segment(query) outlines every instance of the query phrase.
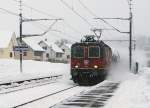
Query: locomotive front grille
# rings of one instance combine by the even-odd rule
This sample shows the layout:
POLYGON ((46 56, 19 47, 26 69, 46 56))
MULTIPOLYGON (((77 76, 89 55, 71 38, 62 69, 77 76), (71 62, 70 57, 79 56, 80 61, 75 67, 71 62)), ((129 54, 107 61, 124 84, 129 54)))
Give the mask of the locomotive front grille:
POLYGON ((101 74, 105 74, 106 72, 106 70, 104 69, 95 69, 91 68, 93 69, 71 69, 71 74, 73 75, 77 75, 81 73, 82 74, 96 74, 94 75, 101 74))

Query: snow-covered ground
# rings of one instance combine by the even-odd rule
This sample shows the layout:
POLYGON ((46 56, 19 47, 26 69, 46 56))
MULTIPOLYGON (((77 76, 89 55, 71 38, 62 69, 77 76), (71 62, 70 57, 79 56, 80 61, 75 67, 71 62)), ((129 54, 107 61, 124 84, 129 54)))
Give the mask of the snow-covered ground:
POLYGON ((12 81, 28 79, 33 78, 48 76, 59 75, 66 75, 67 73, 67 77, 69 73, 69 69, 70 65, 69 64, 57 63, 44 62, 29 60, 23 60, 23 71, 21 74, 20 69, 20 64, 19 60, 15 60, 11 59, 10 60, 6 59, 0 59, 0 83, 12 81))
POLYGON ((131 79, 125 81, 121 83, 121 84, 118 89, 115 93, 113 97, 108 101, 106 106, 103 108, 150 108, 150 91, 149 93, 150 89, 150 68, 143 68, 139 74, 135 75, 135 77, 131 79))
MULTIPOLYGON (((111 68, 110 73, 107 79, 109 80, 116 81, 120 81, 121 83, 119 87, 114 94, 114 96, 109 100, 104 108, 150 108, 150 72, 150 68, 148 67, 147 66, 147 59, 144 52, 141 50, 137 50, 133 52, 133 62, 138 62, 139 64, 139 72, 136 74, 133 73, 135 72, 131 72, 128 69, 128 60, 127 55, 128 53, 122 49, 121 51, 120 49, 121 59, 118 65, 111 68)), ((134 64, 133 63, 133 67, 134 68, 134 64)), ((133 71, 135 70, 133 69, 132 70, 133 71)))
MULTIPOLYGON (((0 108, 8 108, 16 106, 41 97, 60 91, 70 87, 74 86, 74 85, 73 81, 70 80, 71 76, 70 75, 70 66, 69 64, 57 63, 44 62, 28 60, 24 60, 23 63, 23 71, 24 72, 20 73, 19 68, 19 61, 17 60, 13 60, 1 59, 0 62, 0 70, 2 70, 4 71, 0 71, 0 76, 1 76, 0 80, 1 82, 0 83, 5 82, 12 81, 21 80, 39 77, 45 76, 58 75, 63 75, 62 79, 60 79, 55 83, 51 83, 46 85, 40 86, 35 87, 18 91, 6 94, 4 94, 0 95, 0 108)), ((90 87, 76 87, 71 90, 68 90, 62 93, 59 93, 43 99, 27 105, 22 107, 29 108, 47 108, 54 105, 59 102, 73 95, 80 93, 80 92, 88 89, 90 87)))
MULTIPOLYGON (((127 49, 123 49, 119 51, 121 57, 120 62, 116 65, 112 65, 112 66, 109 72, 109 76, 107 78, 108 81, 115 81, 120 82, 120 84, 113 97, 109 100, 104 108, 121 108, 119 107, 126 108, 150 108, 150 92, 149 94, 150 88, 150 68, 146 67, 146 59, 144 54, 143 56, 143 52, 139 51, 135 51, 133 52, 134 56, 134 61, 138 61, 140 63, 139 66, 139 71, 137 74, 133 74, 135 73, 129 71, 128 62, 129 64, 128 57, 128 51, 127 49)), ((69 87, 74 84, 73 83, 73 82, 69 80, 70 76, 70 66, 69 64, 57 63, 44 62, 28 60, 23 61, 23 73, 20 73, 19 68, 19 61, 17 60, 11 60, 1 59, 0 62, 0 80, 1 82, 10 81, 29 78, 44 76, 51 75, 63 74, 65 76, 60 84, 56 88, 61 89, 59 88, 69 87)), ((51 99, 50 98, 51 102, 47 99, 42 102, 40 101, 38 105, 39 106, 43 108, 40 104, 41 103, 44 105, 52 105, 70 96, 67 94, 69 94, 73 95, 85 89, 85 88, 81 89, 80 87, 63 95, 59 95, 54 96, 55 100, 51 99)), ((0 108, 4 106, 4 108, 8 108, 6 106, 8 105, 7 101, 12 99, 17 96, 19 97, 19 94, 15 93, 10 95, 12 96, 6 95, 0 96, 0 108)), ((20 100, 22 99, 22 102, 28 99, 37 97, 39 95, 42 95, 43 90, 41 90, 40 94, 37 94, 40 92, 35 92, 34 96, 30 95, 33 91, 33 89, 32 88, 31 92, 26 92, 29 96, 29 98, 24 98, 27 96, 23 96, 23 91, 20 92, 21 93, 22 92, 22 98, 19 98, 20 100)), ((50 92, 54 92, 56 90, 55 88, 57 85, 53 85, 54 89, 45 86, 43 89, 47 91, 43 92, 46 94, 50 92)), ((17 101, 13 100, 12 103, 8 103, 10 104, 17 103, 17 101)), ((42 89, 40 86, 39 90, 42 89)), ((33 105, 36 106, 37 103, 33 105)))

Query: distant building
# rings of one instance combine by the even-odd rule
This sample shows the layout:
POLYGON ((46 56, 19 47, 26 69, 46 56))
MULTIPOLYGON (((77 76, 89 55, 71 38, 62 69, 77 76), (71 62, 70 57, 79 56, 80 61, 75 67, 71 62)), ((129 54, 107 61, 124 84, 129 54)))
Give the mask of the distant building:
POLYGON ((61 48, 58 47, 55 43, 49 42, 47 40, 43 40, 39 42, 39 44, 45 51, 46 56, 45 54, 45 59, 46 61, 57 62, 63 62, 63 58, 62 58, 64 53, 61 49, 61 48))
POLYGON ((63 60, 67 62, 69 62, 71 57, 71 44, 64 44, 61 46, 60 47, 63 51, 64 52, 63 56, 63 60))
POLYGON ((18 45, 17 42, 15 32, 7 31, 0 31, 0 58, 9 58, 7 59, 11 58, 15 58, 15 53, 13 49, 15 45, 16 47, 18 45))
MULTIPOLYGON (((41 48, 39 44, 37 43, 40 41, 36 41, 33 37, 25 37, 27 38, 23 38, 22 41, 22 46, 27 47, 29 48, 27 49, 29 50, 23 51, 23 59, 26 60, 34 60, 43 61, 44 60, 44 56, 45 50, 41 48)), ((20 52, 18 51, 17 55, 16 53, 16 58, 19 59, 20 55, 19 57, 20 52)), ((20 43, 19 40, 18 38, 18 43, 20 43)))

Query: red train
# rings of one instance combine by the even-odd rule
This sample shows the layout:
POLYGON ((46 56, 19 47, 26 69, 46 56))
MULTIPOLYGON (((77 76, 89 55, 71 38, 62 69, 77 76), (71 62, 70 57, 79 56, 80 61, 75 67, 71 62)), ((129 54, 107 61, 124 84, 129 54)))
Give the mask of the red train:
POLYGON ((107 75, 108 69, 111 63, 112 59, 112 52, 111 48, 102 41, 95 40, 94 37, 95 36, 85 36, 85 40, 82 40, 81 42, 73 44, 71 48, 71 72, 72 80, 80 85, 91 85, 96 84, 105 79, 106 75, 107 75))

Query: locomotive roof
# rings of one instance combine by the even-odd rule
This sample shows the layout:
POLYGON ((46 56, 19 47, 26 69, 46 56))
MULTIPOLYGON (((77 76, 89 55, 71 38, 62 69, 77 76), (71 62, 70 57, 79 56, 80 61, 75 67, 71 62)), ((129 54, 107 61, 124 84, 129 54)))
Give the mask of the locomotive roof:
POLYGON ((101 40, 102 41, 90 42, 77 42, 73 44, 72 43, 72 47, 77 46, 88 46, 86 45, 92 46, 96 46, 97 45, 103 47, 107 47, 111 49, 111 47, 105 43, 101 40))
POLYGON ((95 42, 78 42, 73 44, 72 46, 81 45, 82 46, 91 45, 95 45, 106 46, 104 45, 109 46, 107 45, 102 41, 97 41, 95 42))

